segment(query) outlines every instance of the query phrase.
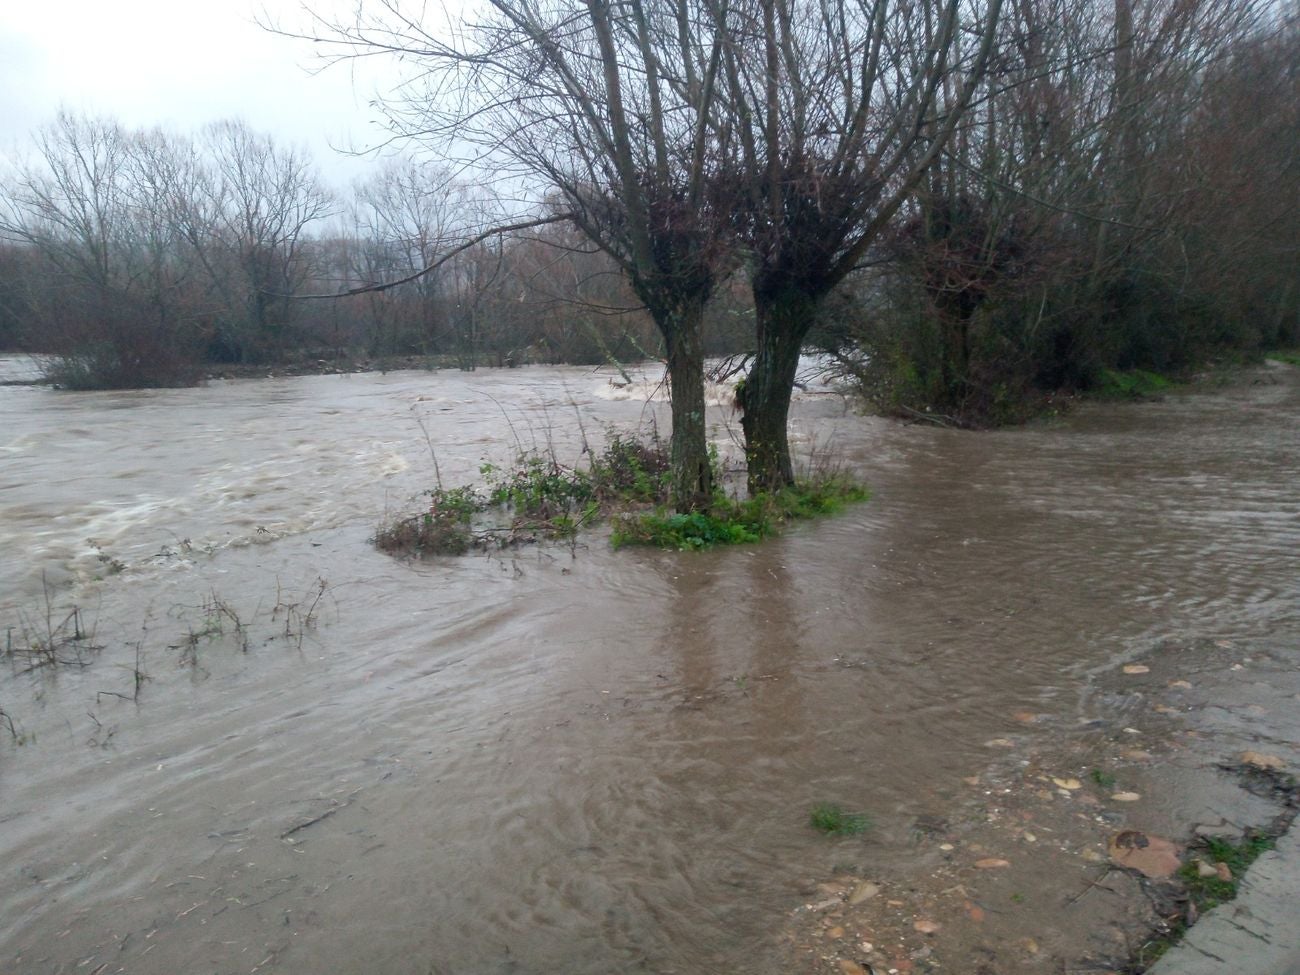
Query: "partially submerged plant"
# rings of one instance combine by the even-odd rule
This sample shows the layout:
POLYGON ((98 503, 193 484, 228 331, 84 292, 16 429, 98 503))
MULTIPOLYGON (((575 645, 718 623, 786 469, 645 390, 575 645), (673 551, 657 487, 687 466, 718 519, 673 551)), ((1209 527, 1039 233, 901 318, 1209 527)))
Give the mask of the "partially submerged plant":
POLYGON ((51 588, 43 575, 43 612, 41 620, 33 621, 24 613, 18 613, 19 631, 16 635, 13 626, 6 629, 4 654, 12 661, 24 659, 28 671, 49 666, 65 666, 86 667, 89 662, 89 655, 103 648, 95 643, 95 623, 88 630, 84 623, 83 612, 78 605, 56 608, 51 598, 51 588))
POLYGON ((591 478, 596 495, 606 501, 627 502, 666 503, 669 499, 671 475, 669 449, 653 429, 648 439, 625 436, 610 429, 606 448, 592 462, 591 478))
POLYGON ((499 549, 546 539, 574 540, 579 529, 597 519, 606 508, 663 501, 667 496, 668 451, 655 434, 645 441, 611 431, 606 448, 593 458, 589 470, 563 465, 552 450, 522 452, 508 468, 485 462, 479 469, 486 483, 482 489, 471 485, 438 487, 428 492, 430 506, 424 511, 380 527, 373 540, 381 550, 417 556, 458 555, 474 549, 499 549))
MULTIPOLYGON (((527 518, 544 521, 567 513, 575 506, 590 500, 595 493, 590 480, 583 472, 561 466, 553 456, 530 454, 519 456, 515 467, 503 470, 489 464, 483 465, 479 470, 489 481, 488 503, 527 518)), ((465 492, 473 489, 461 488, 465 492)))
POLYGON ((1114 775, 1100 768, 1095 767, 1090 771, 1089 776, 1093 782, 1102 788, 1113 788, 1116 784, 1117 780, 1114 775))
POLYGON ((814 807, 810 815, 810 823, 813 828, 827 835, 844 836, 862 834, 870 825, 870 821, 866 814, 845 812, 838 804, 822 803, 814 807))
POLYGON ((738 501, 723 496, 716 499, 710 510, 686 514, 668 513, 662 510, 649 513, 623 515, 616 518, 611 540, 615 547, 626 545, 645 545, 683 550, 708 548, 719 545, 755 543, 771 535, 785 522, 833 514, 848 505, 866 500, 870 495, 866 489, 842 477, 837 476, 791 486, 781 491, 738 501))
POLYGON ((430 504, 426 511, 382 527, 376 533, 374 542, 381 550, 418 556, 446 554, 463 554, 472 546, 471 517, 483 507, 483 503, 471 486, 450 489, 437 488, 429 492, 430 504))
POLYGON ((483 489, 468 485, 430 490, 428 509, 379 527, 373 541, 383 551, 415 556, 460 555, 473 549, 492 550, 548 539, 573 541, 579 529, 614 511, 613 546, 646 545, 683 550, 759 542, 786 521, 829 514, 868 497, 868 492, 836 470, 821 469, 801 484, 746 500, 733 500, 720 491, 708 509, 687 513, 668 512, 671 476, 668 446, 653 431, 642 439, 610 430, 603 450, 593 454, 588 471, 559 463, 553 449, 520 453, 512 467, 482 464, 483 489))

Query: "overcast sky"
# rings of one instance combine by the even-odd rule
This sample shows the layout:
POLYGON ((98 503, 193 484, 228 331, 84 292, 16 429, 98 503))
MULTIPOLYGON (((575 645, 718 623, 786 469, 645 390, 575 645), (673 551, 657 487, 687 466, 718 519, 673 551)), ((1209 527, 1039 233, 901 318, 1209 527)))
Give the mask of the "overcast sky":
POLYGON ((302 24, 301 3, 293 0, 0 0, 0 150, 7 154, 28 145, 31 131, 51 121, 60 108, 115 118, 130 127, 160 127, 191 132, 213 121, 237 117, 283 142, 307 147, 327 180, 340 188, 373 165, 336 154, 329 146, 376 145, 384 137, 367 105, 377 86, 391 80, 373 72, 364 77, 340 64, 314 75, 308 69, 319 68, 310 45, 267 33, 254 22, 262 8, 289 27, 302 24))

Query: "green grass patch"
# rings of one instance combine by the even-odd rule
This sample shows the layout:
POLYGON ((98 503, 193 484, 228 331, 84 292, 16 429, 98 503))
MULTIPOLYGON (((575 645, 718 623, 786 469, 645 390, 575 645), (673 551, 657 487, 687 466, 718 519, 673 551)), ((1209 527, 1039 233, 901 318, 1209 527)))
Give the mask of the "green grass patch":
POLYGON ((1264 353, 1264 358, 1293 366, 1300 366, 1300 350, 1273 350, 1264 353))
MULTIPOLYGON (((1276 838, 1264 832, 1250 832, 1239 842, 1234 843, 1223 839, 1207 838, 1200 840, 1193 849, 1195 855, 1179 869, 1178 876, 1195 911, 1188 912, 1193 918, 1236 898, 1240 881, 1249 867, 1260 855, 1274 847, 1276 838), (1231 879, 1223 879, 1217 875, 1201 877, 1198 861, 1212 866, 1223 862, 1231 873, 1231 879)), ((1121 970, 1127 973, 1144 973, 1185 936, 1188 929, 1188 921, 1182 914, 1168 920, 1161 932, 1138 947, 1129 965, 1121 970)))
POLYGON ((707 548, 722 544, 741 544, 759 542, 769 530, 764 523, 754 519, 734 505, 718 506, 711 512, 671 513, 659 512, 616 516, 610 542, 617 548, 632 544, 684 550, 707 548))
POLYGON ((1113 788, 1116 784, 1116 777, 1112 774, 1100 768, 1094 768, 1090 771, 1089 776, 1094 783, 1100 787, 1106 789, 1113 788))
POLYGON ((1106 399, 1138 399, 1163 393, 1175 387, 1176 383, 1167 377, 1157 373, 1139 369, 1127 370, 1104 369, 1101 374, 1099 383, 1091 392, 1096 397, 1106 399))
POLYGON ((1200 842, 1198 860, 1211 866, 1221 863, 1227 867, 1232 879, 1223 879, 1218 876, 1202 877, 1195 859, 1180 868, 1179 875, 1198 910, 1202 912, 1236 898, 1239 881, 1250 865, 1261 855, 1275 846, 1275 839, 1264 834, 1250 833, 1237 844, 1222 839, 1208 838, 1200 842))
POLYGON ((624 514, 615 517, 611 541, 615 548, 627 545, 640 545, 682 550, 695 550, 724 545, 756 543, 771 535, 785 522, 834 514, 851 504, 867 500, 870 494, 866 489, 838 475, 795 485, 777 492, 742 500, 719 497, 708 510, 682 514, 659 509, 653 512, 624 514))
POLYGON ((845 812, 838 804, 822 803, 814 807, 810 815, 810 825, 818 831, 826 835, 845 836, 862 834, 870 827, 870 820, 865 814, 845 812))

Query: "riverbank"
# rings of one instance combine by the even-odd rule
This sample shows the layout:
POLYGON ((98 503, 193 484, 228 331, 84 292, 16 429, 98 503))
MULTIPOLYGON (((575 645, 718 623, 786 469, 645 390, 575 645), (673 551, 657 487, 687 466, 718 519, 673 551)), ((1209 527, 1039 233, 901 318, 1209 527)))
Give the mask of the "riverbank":
POLYGON ((1288 893, 1297 884, 1296 792, 1274 787, 1300 766, 1300 652, 1295 648, 1207 639, 1164 643, 1092 676, 1076 721, 1062 724, 1030 712, 1009 715, 1006 734, 985 743, 995 758, 963 781, 968 788, 947 817, 917 819, 914 836, 920 869, 899 884, 872 874, 831 877, 809 888, 810 902, 794 911, 789 934, 800 972, 840 975, 959 972, 1001 975, 1040 972, 1182 975, 1278 975, 1294 971, 1277 960, 1300 961, 1300 918, 1288 893), (1178 873, 1181 864, 1208 860, 1200 845, 1209 838, 1233 844, 1255 831, 1282 836, 1276 852, 1266 854, 1244 882, 1242 896, 1199 920, 1178 873), (1240 916, 1260 918, 1253 926, 1244 928, 1240 916))

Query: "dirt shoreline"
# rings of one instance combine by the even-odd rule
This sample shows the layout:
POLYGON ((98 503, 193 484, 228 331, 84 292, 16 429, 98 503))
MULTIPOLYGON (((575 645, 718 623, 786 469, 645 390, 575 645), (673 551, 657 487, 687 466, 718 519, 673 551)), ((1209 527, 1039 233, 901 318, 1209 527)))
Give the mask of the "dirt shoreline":
MULTIPOLYGON (((1249 829, 1285 830, 1295 815, 1295 796, 1257 787, 1241 775, 1243 754, 1266 743, 1292 771, 1300 766, 1300 722, 1290 716, 1300 698, 1300 652, 1209 638, 1185 644, 1167 643, 1092 676, 1076 727, 1041 727, 1038 714, 1010 714, 1006 736, 986 743, 996 757, 963 782, 968 792, 949 814, 915 824, 917 870, 909 877, 879 877, 864 869, 809 883, 806 902, 792 911, 787 937, 796 971, 813 975, 917 975, 943 972, 1000 975, 1040 972, 1071 975, 1136 975, 1154 964, 1191 917, 1180 881, 1148 878, 1110 858, 1109 840, 1127 829, 1175 841, 1184 863, 1196 855, 1191 846, 1200 835, 1237 840, 1249 829)), ((854 854, 869 859, 871 838, 854 854)))

